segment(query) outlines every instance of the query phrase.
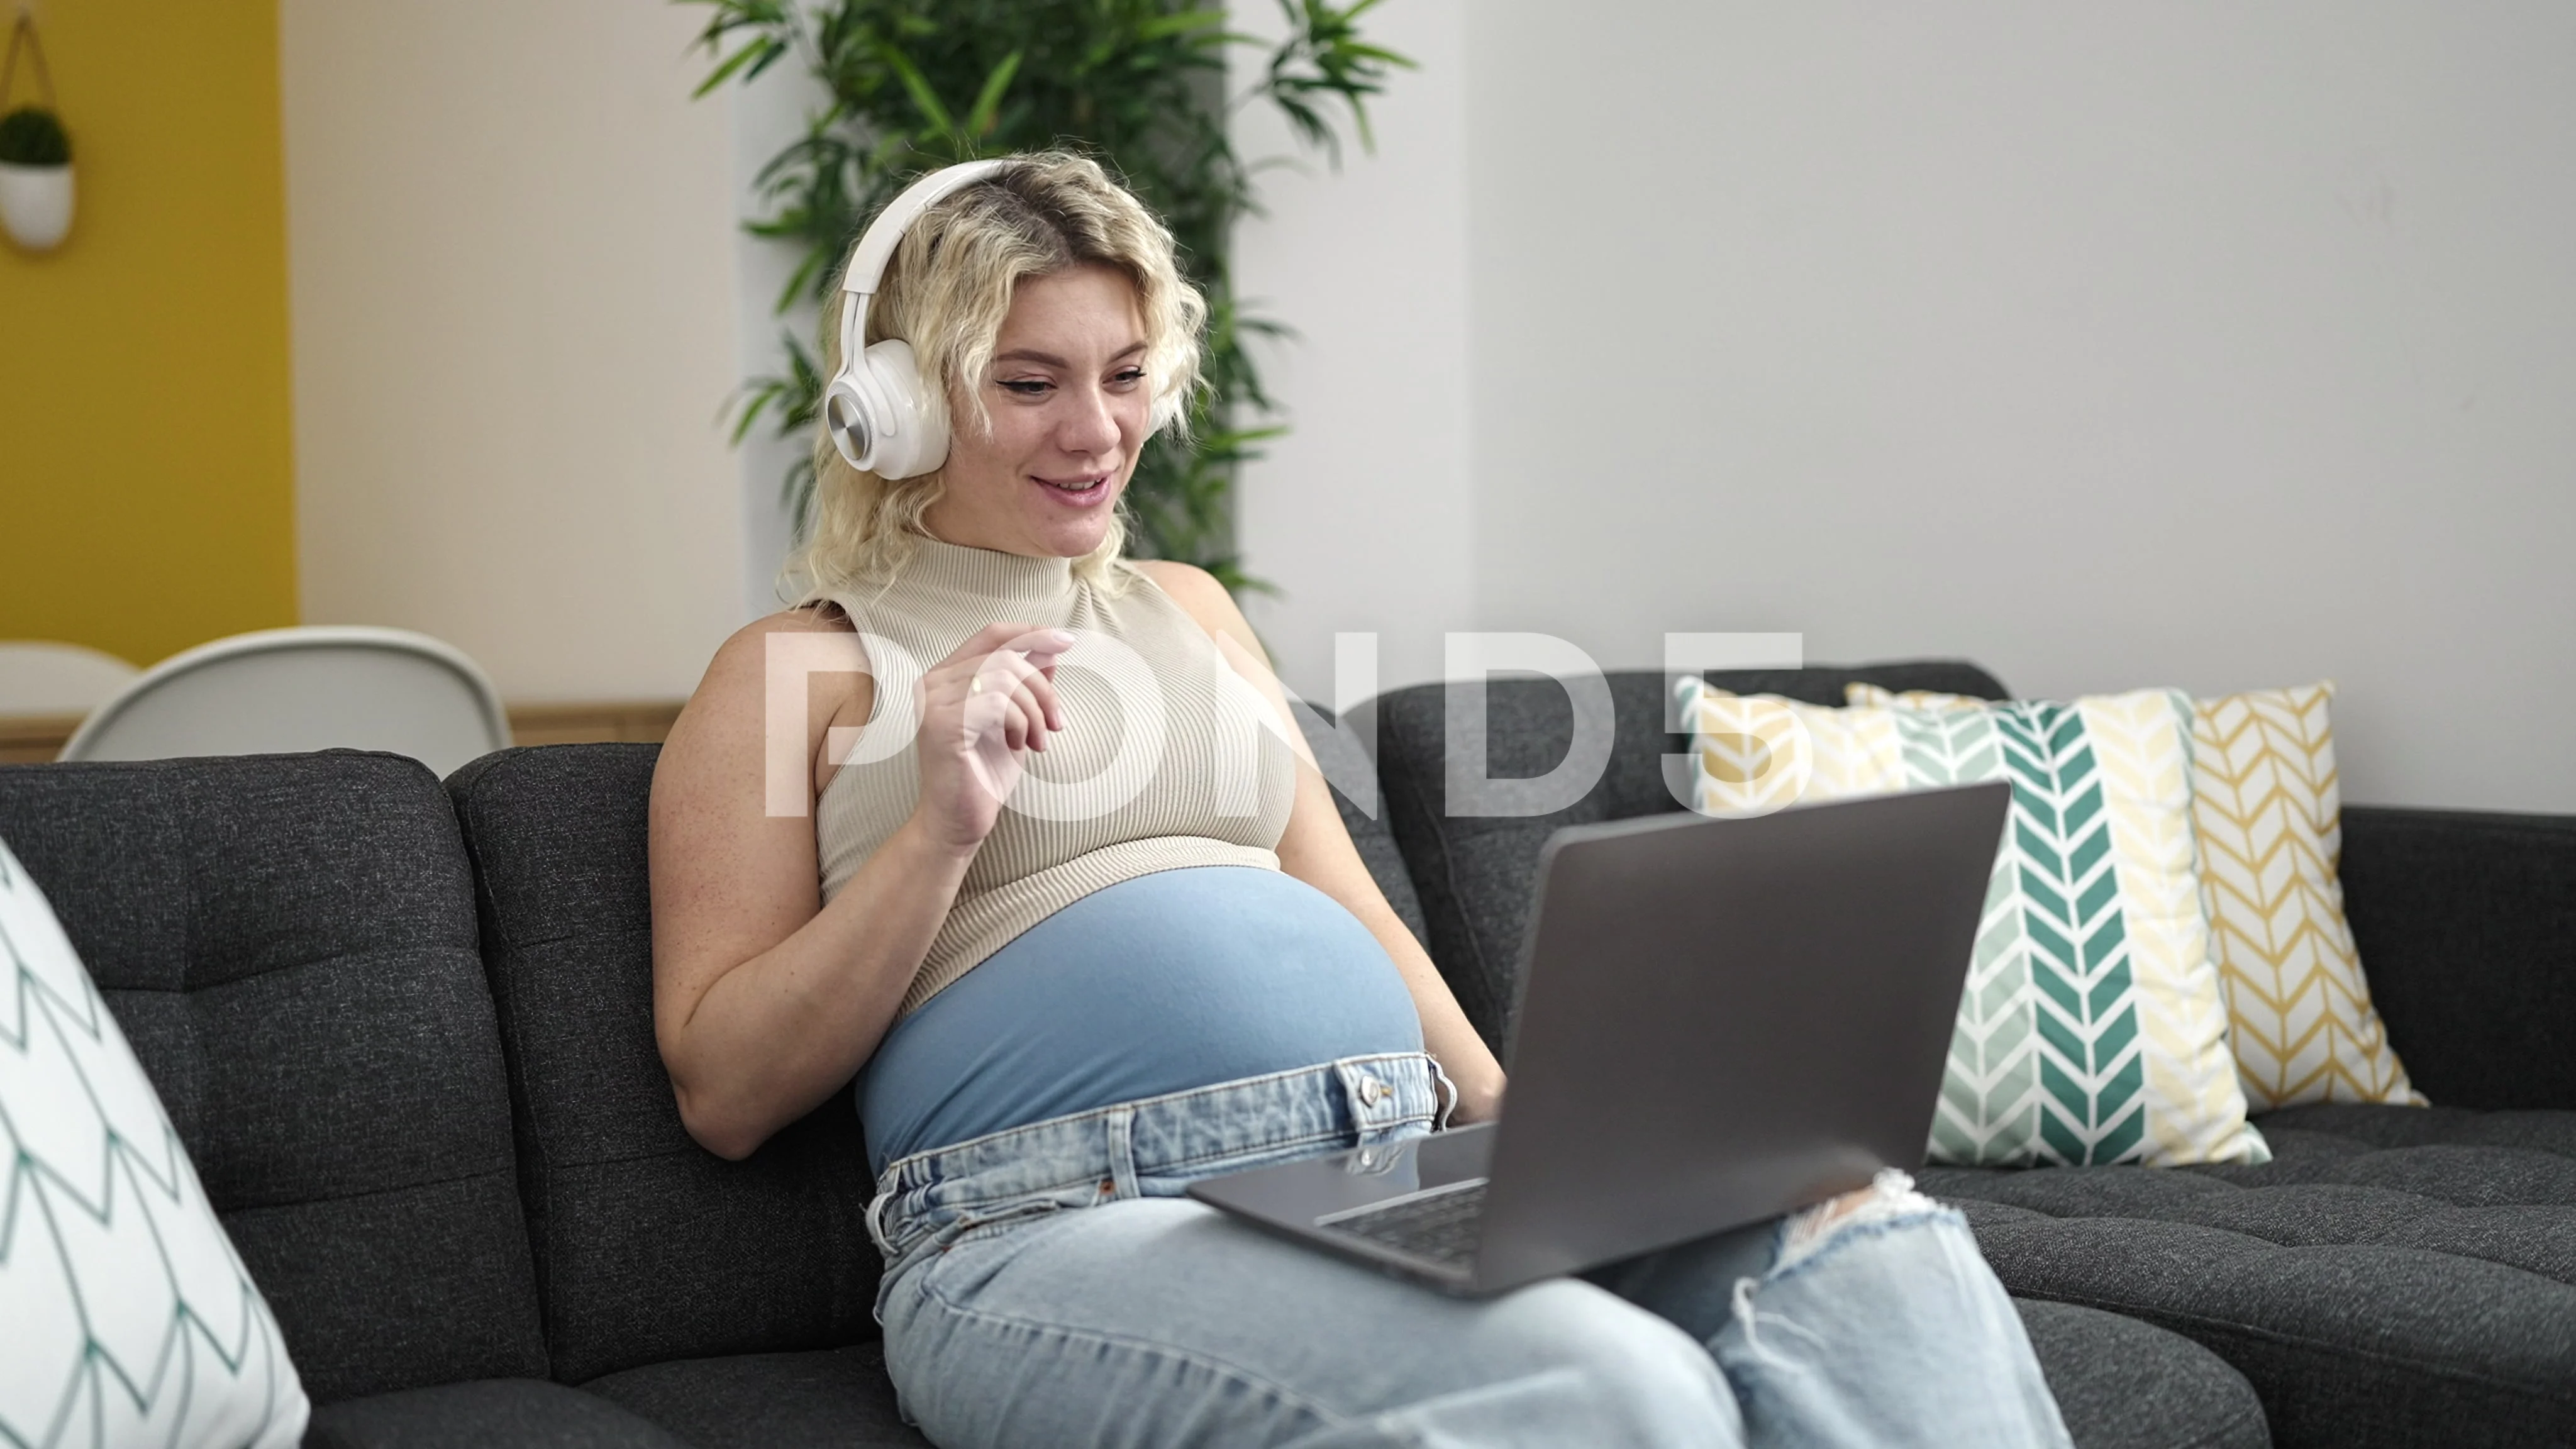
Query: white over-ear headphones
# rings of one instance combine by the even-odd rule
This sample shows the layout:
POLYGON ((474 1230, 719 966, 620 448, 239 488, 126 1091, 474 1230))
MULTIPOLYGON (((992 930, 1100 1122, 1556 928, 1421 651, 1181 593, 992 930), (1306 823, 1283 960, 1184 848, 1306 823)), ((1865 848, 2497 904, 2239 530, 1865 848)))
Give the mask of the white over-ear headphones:
POLYGON ((944 460, 949 442, 944 386, 921 379, 910 343, 896 338, 865 346, 867 310, 885 269, 908 226, 924 211, 957 191, 989 177, 1007 163, 991 159, 948 167, 918 179, 890 202, 864 233, 842 280, 841 366, 825 390, 821 408, 824 424, 838 450, 851 466, 888 479, 910 478, 938 468, 944 460))

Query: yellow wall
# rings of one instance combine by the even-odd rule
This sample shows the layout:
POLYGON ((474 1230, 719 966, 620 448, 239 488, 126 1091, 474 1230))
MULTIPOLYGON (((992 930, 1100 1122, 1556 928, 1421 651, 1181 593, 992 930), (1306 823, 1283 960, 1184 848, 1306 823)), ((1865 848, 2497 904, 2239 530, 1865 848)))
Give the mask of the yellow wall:
POLYGON ((296 622, 286 265, 276 0, 42 0, 38 14, 75 159, 79 210, 69 239, 55 253, 32 257, 0 241, 0 638, 53 638, 88 644, 145 664, 208 638, 296 622))

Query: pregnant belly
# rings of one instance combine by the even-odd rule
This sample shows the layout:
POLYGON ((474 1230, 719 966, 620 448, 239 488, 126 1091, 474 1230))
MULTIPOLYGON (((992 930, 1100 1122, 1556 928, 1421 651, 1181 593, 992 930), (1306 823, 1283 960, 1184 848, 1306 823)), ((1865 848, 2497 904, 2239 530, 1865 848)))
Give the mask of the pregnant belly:
POLYGON ((1200 867, 1141 876, 1092 893, 1040 922, 950 985, 888 1033, 860 1078, 860 1106, 873 1165, 1019 1125, 1138 1099, 1350 1056, 1421 1049, 1419 1018, 1393 962, 1365 927, 1329 896, 1282 872, 1242 867, 1200 867))

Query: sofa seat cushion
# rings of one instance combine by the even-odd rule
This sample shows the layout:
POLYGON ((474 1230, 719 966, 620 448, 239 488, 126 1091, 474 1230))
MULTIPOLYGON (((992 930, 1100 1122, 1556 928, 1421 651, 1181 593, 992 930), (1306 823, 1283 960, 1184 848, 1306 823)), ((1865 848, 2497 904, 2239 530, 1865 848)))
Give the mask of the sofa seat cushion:
POLYGON ((631 1411, 601 1397, 542 1380, 502 1379, 470 1381, 341 1401, 317 1411, 303 1441, 303 1449, 690 1449, 682 1440, 631 1411))
POLYGON ((742 1355, 668 1362, 631 1369, 591 1381, 584 1388, 658 1423, 701 1449, 767 1449, 785 1444, 814 1449, 923 1449, 929 1442, 900 1418, 893 1386, 886 1374, 880 1341, 836 1350, 742 1355))
POLYGON ((2270 1443, 2263 1406, 2251 1385, 2239 1372, 2201 1345, 2132 1317, 2064 1303, 2018 1299, 2015 1303, 2076 1449, 2264 1449, 2270 1443))
POLYGON ((2576 1442, 2576 1111, 2489 1112, 2360 1105, 2313 1105, 2268 1114, 2258 1120, 2276 1154, 2270 1164, 2179 1169, 1926 1170, 1923 1185, 1965 1209, 1989 1260, 2014 1294, 2123 1311, 2192 1336, 2236 1365, 2260 1392, 2278 1445, 2553 1444, 2576 1442))

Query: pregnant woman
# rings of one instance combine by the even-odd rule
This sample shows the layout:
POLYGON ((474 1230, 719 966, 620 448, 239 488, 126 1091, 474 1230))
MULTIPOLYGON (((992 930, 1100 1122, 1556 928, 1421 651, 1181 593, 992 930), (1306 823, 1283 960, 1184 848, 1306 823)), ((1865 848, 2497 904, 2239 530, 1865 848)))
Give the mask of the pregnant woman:
POLYGON ((1119 499, 1150 436, 1180 423, 1197 379, 1204 303, 1180 276, 1166 229, 1089 159, 1045 153, 955 170, 899 200, 854 255, 835 392, 817 449, 818 512, 798 569, 804 600, 726 642, 670 737, 653 786, 651 854, 658 1038, 689 1132, 713 1153, 737 1159, 855 1078, 879 1188, 870 1223, 888 1263, 877 1307, 903 1409, 941 1446, 2064 1445, 2065 1434, 2015 1313, 1959 1220, 1895 1175, 1785 1219, 1483 1301, 1454 1300, 1258 1234, 1180 1196, 1190 1180, 1484 1119, 1502 1110, 1504 1074, 1359 859, 1240 612, 1208 574, 1182 564, 1124 559, 1119 499))

